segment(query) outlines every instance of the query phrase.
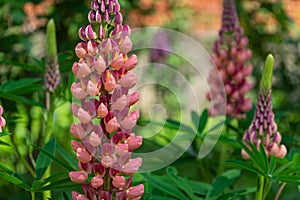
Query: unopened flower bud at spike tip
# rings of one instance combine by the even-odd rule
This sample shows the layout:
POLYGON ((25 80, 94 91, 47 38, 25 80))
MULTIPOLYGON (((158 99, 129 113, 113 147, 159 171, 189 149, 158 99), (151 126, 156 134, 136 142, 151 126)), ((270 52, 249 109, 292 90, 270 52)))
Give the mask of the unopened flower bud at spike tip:
POLYGON ((260 88, 264 93, 271 89, 272 87, 272 77, 274 62, 274 56, 273 58, 272 54, 269 54, 266 59, 262 74, 262 75, 260 83, 260 88))

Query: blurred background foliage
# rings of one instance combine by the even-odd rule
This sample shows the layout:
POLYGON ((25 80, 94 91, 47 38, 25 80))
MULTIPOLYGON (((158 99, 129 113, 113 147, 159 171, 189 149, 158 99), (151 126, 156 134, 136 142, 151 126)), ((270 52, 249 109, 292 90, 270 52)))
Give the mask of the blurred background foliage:
MULTIPOLYGON (((56 24, 60 68, 62 75, 62 82, 53 98, 55 108, 52 131, 58 143, 67 151, 71 153, 69 127, 73 120, 69 110, 70 103, 72 99, 69 89, 70 83, 73 79, 71 72, 72 63, 77 60, 73 49, 79 40, 77 33, 78 28, 87 23, 90 0, 79 1, 75 0, 20 0, 16 1, 0 0, 0 100, 4 108, 9 127, 7 131, 14 134, 9 136, 1 137, 0 153, 0 162, 20 175, 29 183, 33 180, 19 158, 23 156, 26 160, 33 161, 37 158, 38 152, 31 144, 42 146, 46 145, 42 135, 46 128, 45 103, 45 91, 43 87, 43 80, 45 68, 46 44, 45 26, 49 18, 53 18, 56 24), (10 91, 4 90, 14 81, 22 80, 28 78, 26 82, 16 82, 23 87, 10 91), (19 153, 14 151, 14 144, 19 149, 19 153)), ((260 0, 237 0, 237 6, 240 22, 250 42, 250 48, 253 54, 251 62, 254 66, 253 82, 257 82, 260 78, 261 67, 267 54, 271 53, 275 54, 275 64, 273 98, 274 110, 279 130, 283 136, 283 143, 287 144, 290 152, 282 163, 290 161, 295 154, 300 152, 300 90, 298 86, 300 81, 300 24, 295 22, 286 8, 289 3, 298 1, 260 0)), ((209 184, 218 185, 217 177, 230 177, 231 183, 222 189, 219 196, 212 197, 206 199, 228 199, 223 192, 229 194, 242 186, 247 191, 237 192, 237 199, 251 199, 253 191, 252 185, 255 181, 251 173, 236 171, 224 172, 230 168, 220 167, 225 158, 221 157, 225 145, 227 154, 234 158, 240 158, 239 150, 236 139, 241 139, 243 132, 252 119, 250 113, 247 119, 240 123, 232 122, 227 134, 222 136, 214 150, 205 159, 199 159, 196 154, 201 144, 207 120, 207 111, 200 110, 193 114, 194 118, 201 117, 203 125, 192 123, 188 124, 197 136, 190 149, 169 167, 156 171, 151 174, 137 175, 135 181, 145 183, 145 199, 154 199, 157 194, 174 199, 183 195, 182 199, 193 199, 193 194, 202 195, 213 192, 209 184), (191 187, 191 191, 184 191, 185 186, 191 187)), ((206 49, 210 53, 219 28, 222 2, 218 0, 210 1, 162 0, 119 0, 123 11, 125 22, 135 28, 150 26, 159 26, 183 32, 200 42, 206 49)), ((168 88, 158 86, 152 89, 147 94, 154 94, 154 103, 163 104, 168 113, 170 120, 165 123, 161 132, 154 137, 145 139, 141 152, 160 148, 171 141, 179 127, 177 120, 181 117, 178 102, 172 93, 168 92, 168 88)), ((145 51, 140 57, 146 60, 172 66, 188 79, 192 78, 185 61, 169 53, 145 51)), ((0 180, 0 199, 30 199, 30 194, 5 181, 0 180)), ((282 199, 295 199, 299 193, 298 189, 293 186, 287 186, 282 195, 282 199)), ((148 109, 142 109, 142 117, 138 125, 144 126, 149 123, 148 109)), ((62 199, 62 189, 53 192, 53 199, 62 199)), ((51 171, 56 172, 64 171, 60 165, 54 163, 51 171)), ((272 189, 271 200, 280 185, 275 184, 272 189)), ((258 83, 251 94, 255 102, 258 83)), ((63 191, 68 192, 75 188, 70 188, 63 191)))

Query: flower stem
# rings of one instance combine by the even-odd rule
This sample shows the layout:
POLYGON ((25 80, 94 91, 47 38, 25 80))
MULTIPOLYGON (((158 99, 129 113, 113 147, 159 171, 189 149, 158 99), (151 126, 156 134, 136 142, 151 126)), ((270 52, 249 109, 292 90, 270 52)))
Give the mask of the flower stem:
POLYGON ((35 192, 31 192, 31 196, 32 198, 30 199, 35 200, 35 192))
POLYGON ((277 192, 276 196, 275 196, 274 200, 278 200, 283 190, 286 185, 286 183, 283 183, 280 187, 278 191, 277 192))
POLYGON ((255 200, 264 200, 263 197, 264 196, 263 193, 264 191, 265 177, 261 175, 258 175, 257 189, 256 193, 255 200))

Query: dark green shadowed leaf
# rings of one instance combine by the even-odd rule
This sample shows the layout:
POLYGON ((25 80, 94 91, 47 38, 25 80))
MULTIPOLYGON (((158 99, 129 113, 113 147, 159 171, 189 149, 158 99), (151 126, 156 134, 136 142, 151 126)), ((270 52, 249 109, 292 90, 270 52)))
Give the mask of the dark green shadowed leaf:
MULTIPOLYGON (((43 152, 40 152, 38 158, 37 157, 36 168, 36 180, 40 180, 48 168, 51 164, 53 160, 43 152)), ((55 154, 56 145, 56 141, 55 138, 52 138, 43 148, 43 150, 48 152, 50 154, 54 156, 55 154)))
POLYGON ((235 169, 224 172, 224 173, 219 177, 215 179, 216 180, 212 183, 211 188, 208 192, 207 197, 206 195, 206 200, 211 200, 215 199, 221 195, 224 191, 227 188, 233 184, 236 179, 240 176, 241 171, 236 169, 235 169))
POLYGON ((70 200, 66 192, 63 191, 63 194, 64 200, 70 200))
POLYGON ((22 180, 14 176, 1 172, 0 171, 0 175, 1 179, 4 179, 12 183, 17 186, 22 188, 28 191, 32 190, 30 189, 32 188, 28 185, 22 180))
POLYGON ((172 167, 168 167, 166 170, 168 176, 176 183, 179 188, 182 188, 185 193, 189 196, 191 200, 196 200, 197 198, 194 194, 194 193, 188 181, 181 177, 177 176, 177 172, 176 168, 172 167))
POLYGON ((151 175, 145 174, 143 174, 143 175, 152 186, 165 193, 166 193, 171 196, 175 197, 177 199, 185 200, 189 200, 189 198, 183 193, 175 187, 172 185, 163 181, 157 177, 151 175))
POLYGON ((261 172, 251 165, 246 162, 247 161, 237 160, 228 160, 224 161, 224 164, 226 164, 236 167, 241 168, 247 170, 256 174, 260 174, 263 175, 262 172, 261 172))
POLYGON ((62 156, 65 160, 66 161, 74 168, 76 169, 78 167, 78 163, 77 159, 68 152, 64 150, 62 146, 58 144, 56 144, 57 149, 56 149, 60 156, 62 156))

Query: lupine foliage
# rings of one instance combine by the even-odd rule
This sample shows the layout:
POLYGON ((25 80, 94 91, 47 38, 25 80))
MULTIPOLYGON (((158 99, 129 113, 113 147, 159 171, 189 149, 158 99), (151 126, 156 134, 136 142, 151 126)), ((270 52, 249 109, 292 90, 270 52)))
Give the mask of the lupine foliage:
MULTIPOLYGON (((0 149, 0 199, 106 199, 137 199, 143 194, 142 199, 293 199, 299 197, 300 163, 298 96, 299 58, 297 46, 299 36, 297 27, 288 16, 281 1, 224 0, 223 16, 218 12, 222 24, 221 31, 210 37, 197 34, 189 24, 194 8, 183 5, 180 1, 161 1, 87 0, 83 1, 71 0, 55 1, 49 0, 33 1, 33 5, 48 5, 32 11, 40 24, 34 27, 24 11, 27 0, 13 1, 5 0, 0 3, 0 149), (226 120, 211 127, 210 123, 216 112, 218 105, 200 112, 192 111, 190 119, 178 120, 176 113, 177 104, 166 95, 163 100, 168 103, 166 109, 175 114, 164 122, 157 121, 152 124, 162 127, 158 135, 143 139, 131 132, 136 123, 142 126, 148 124, 147 114, 137 112, 134 104, 142 101, 144 97, 130 90, 140 79, 134 75, 133 68, 138 67, 137 59, 151 58, 150 52, 145 56, 135 51, 136 56, 130 52, 132 35, 129 26, 122 22, 137 24, 131 20, 136 14, 142 24, 146 26, 153 10, 166 7, 171 12, 159 14, 173 16, 165 26, 183 32, 205 42, 204 46, 209 46, 208 51, 213 50, 212 57, 223 80, 227 99, 218 99, 228 107, 226 120), (162 148, 170 143, 179 129, 185 131, 184 140, 196 134, 192 144, 184 154, 169 166, 159 170, 140 174, 136 172, 142 163, 140 158, 130 158, 134 151, 144 151, 162 148), (222 125, 226 125, 215 147, 204 159, 196 157, 206 135, 222 125), (261 70, 266 57, 271 52, 274 56, 274 78, 268 73, 267 78, 261 70), (266 13, 280 26, 276 26, 256 17, 266 13), (46 24, 53 17, 56 33, 47 33, 46 24), (261 81, 272 87, 259 87, 261 81)), ((172 44, 160 33, 154 46, 163 46, 171 52, 157 52, 151 57, 156 62, 166 64, 192 80, 193 75, 185 64, 172 53, 172 44)), ((218 96, 218 88, 214 87, 213 72, 208 78, 212 96, 218 96)), ((157 87, 156 98, 166 93, 157 87)), ((165 79, 174 79, 165 75, 165 79)))

